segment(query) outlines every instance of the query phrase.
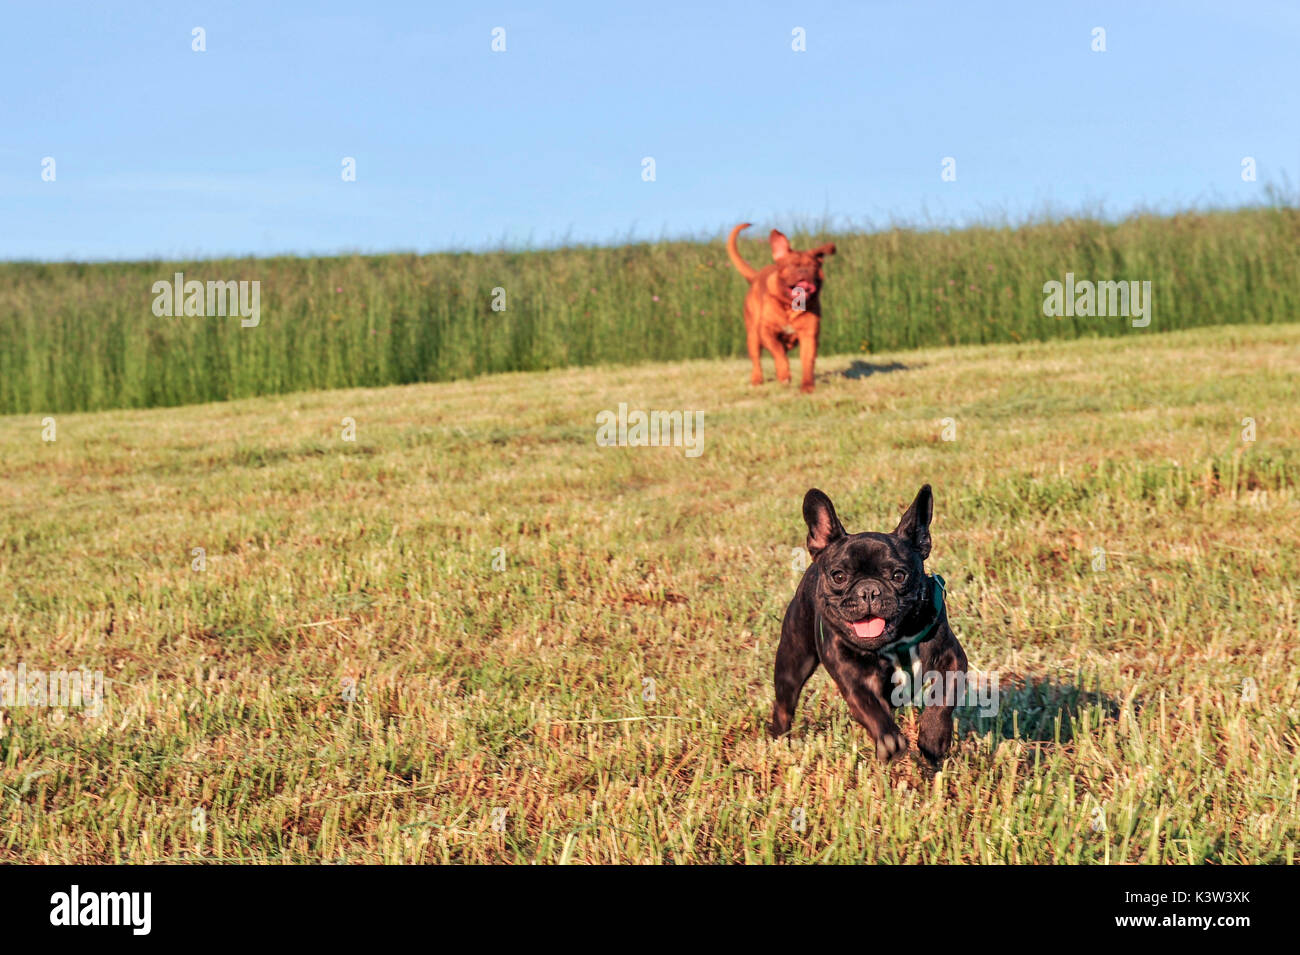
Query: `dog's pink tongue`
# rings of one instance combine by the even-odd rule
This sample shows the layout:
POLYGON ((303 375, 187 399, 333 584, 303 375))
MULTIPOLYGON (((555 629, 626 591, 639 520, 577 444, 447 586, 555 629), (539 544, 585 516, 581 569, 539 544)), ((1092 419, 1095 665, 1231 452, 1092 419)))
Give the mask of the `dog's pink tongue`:
POLYGON ((864 620, 850 623, 855 636, 861 639, 874 639, 879 637, 885 629, 886 622, 883 618, 871 617, 864 620))

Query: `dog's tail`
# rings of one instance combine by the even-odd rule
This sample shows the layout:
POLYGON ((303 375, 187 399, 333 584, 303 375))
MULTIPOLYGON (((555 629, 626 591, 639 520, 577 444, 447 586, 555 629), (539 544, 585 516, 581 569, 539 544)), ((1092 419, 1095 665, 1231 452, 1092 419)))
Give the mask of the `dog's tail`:
POLYGON ((749 227, 751 223, 742 223, 733 228, 728 238, 727 245, 727 253, 734 266, 747 281, 752 281, 758 273, 740 255, 737 245, 737 239, 740 232, 749 227))

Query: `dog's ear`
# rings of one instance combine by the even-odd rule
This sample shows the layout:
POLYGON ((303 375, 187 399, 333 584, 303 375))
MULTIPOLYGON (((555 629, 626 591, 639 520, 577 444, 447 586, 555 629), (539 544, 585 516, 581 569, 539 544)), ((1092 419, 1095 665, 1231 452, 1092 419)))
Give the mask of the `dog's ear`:
POLYGON ((810 254, 820 260, 826 256, 835 254, 836 248, 835 243, 827 243, 812 250, 810 254))
POLYGON ((818 489, 814 488, 808 491, 803 502, 803 515, 809 530, 807 541, 808 550, 814 559, 828 546, 846 535, 845 531, 828 496, 818 489))
POLYGON ((769 241, 774 261, 779 259, 790 253, 791 249, 790 243, 786 236, 777 230, 772 230, 769 237, 769 241))
POLYGON ((911 505, 901 519, 893 534, 909 543, 917 550, 923 560, 928 558, 931 550, 930 525, 933 513, 933 497, 930 485, 926 484, 921 489, 911 505))

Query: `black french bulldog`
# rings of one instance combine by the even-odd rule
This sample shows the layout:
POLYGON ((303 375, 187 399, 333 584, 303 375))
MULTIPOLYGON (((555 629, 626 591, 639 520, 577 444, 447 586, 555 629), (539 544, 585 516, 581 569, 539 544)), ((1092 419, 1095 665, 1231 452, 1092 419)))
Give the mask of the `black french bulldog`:
MULTIPOLYGON (((900 667, 948 682, 952 671, 965 675, 968 660, 947 623, 942 578, 924 575, 924 562, 931 550, 932 491, 924 485, 892 534, 872 533, 847 534, 829 498, 817 488, 807 491, 802 510, 808 528, 807 547, 813 559, 785 613, 775 665, 775 697, 770 732, 777 737, 789 731, 800 692, 819 662, 823 663, 848 704, 852 716, 872 734, 878 758, 887 761, 905 751, 907 745, 892 715, 893 672, 900 667)), ((919 717, 918 747, 933 764, 941 761, 950 749, 953 732, 952 705, 926 706, 919 717)))

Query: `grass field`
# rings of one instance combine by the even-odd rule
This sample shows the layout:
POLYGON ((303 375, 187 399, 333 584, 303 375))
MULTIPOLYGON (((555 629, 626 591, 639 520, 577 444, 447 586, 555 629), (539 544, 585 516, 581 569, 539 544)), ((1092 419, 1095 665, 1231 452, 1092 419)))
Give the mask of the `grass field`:
POLYGON ((499 375, 461 382, 298 394, 188 407, 0 418, 0 668, 103 670, 106 711, 9 706, 0 717, 0 860, 53 862, 248 861, 267 862, 1294 862, 1300 831, 1300 645, 1297 640, 1300 519, 1300 324, 1273 324, 1041 344, 945 348, 823 359, 813 397, 773 384, 751 389, 741 359, 499 375), (975 668, 999 673, 1004 691, 998 717, 961 716, 953 756, 937 776, 910 757, 883 767, 822 671, 812 679, 787 740, 764 736, 779 618, 796 584, 802 493, 815 484, 832 495, 849 530, 888 529, 923 481, 936 488, 934 569, 948 578, 950 615, 975 668), (703 453, 595 445, 596 414, 618 407, 703 411, 703 453))
MULTIPOLYGON (((300 391, 461 379, 484 373, 609 364, 741 356, 743 282, 725 257, 721 232, 714 240, 487 254, 83 264, 0 263, 0 414, 155 407, 300 391), (155 317, 153 284, 180 273, 188 280, 260 282, 260 324, 247 329, 230 317, 155 317)), ((906 348, 1140 334, 1208 325, 1293 322, 1300 310, 1300 203, 1275 196, 1275 205, 1234 211, 1140 216, 1115 224, 1077 218, 1019 228, 790 235, 801 248, 834 238, 839 252, 827 262, 822 348, 829 353, 875 354, 906 348), (1069 273, 1082 280, 1150 281, 1152 292, 1151 326, 1135 330, 1125 318, 1045 317, 1043 286, 1069 273)), ((771 259, 763 238, 775 223, 755 223, 741 249, 752 264, 771 259)))

